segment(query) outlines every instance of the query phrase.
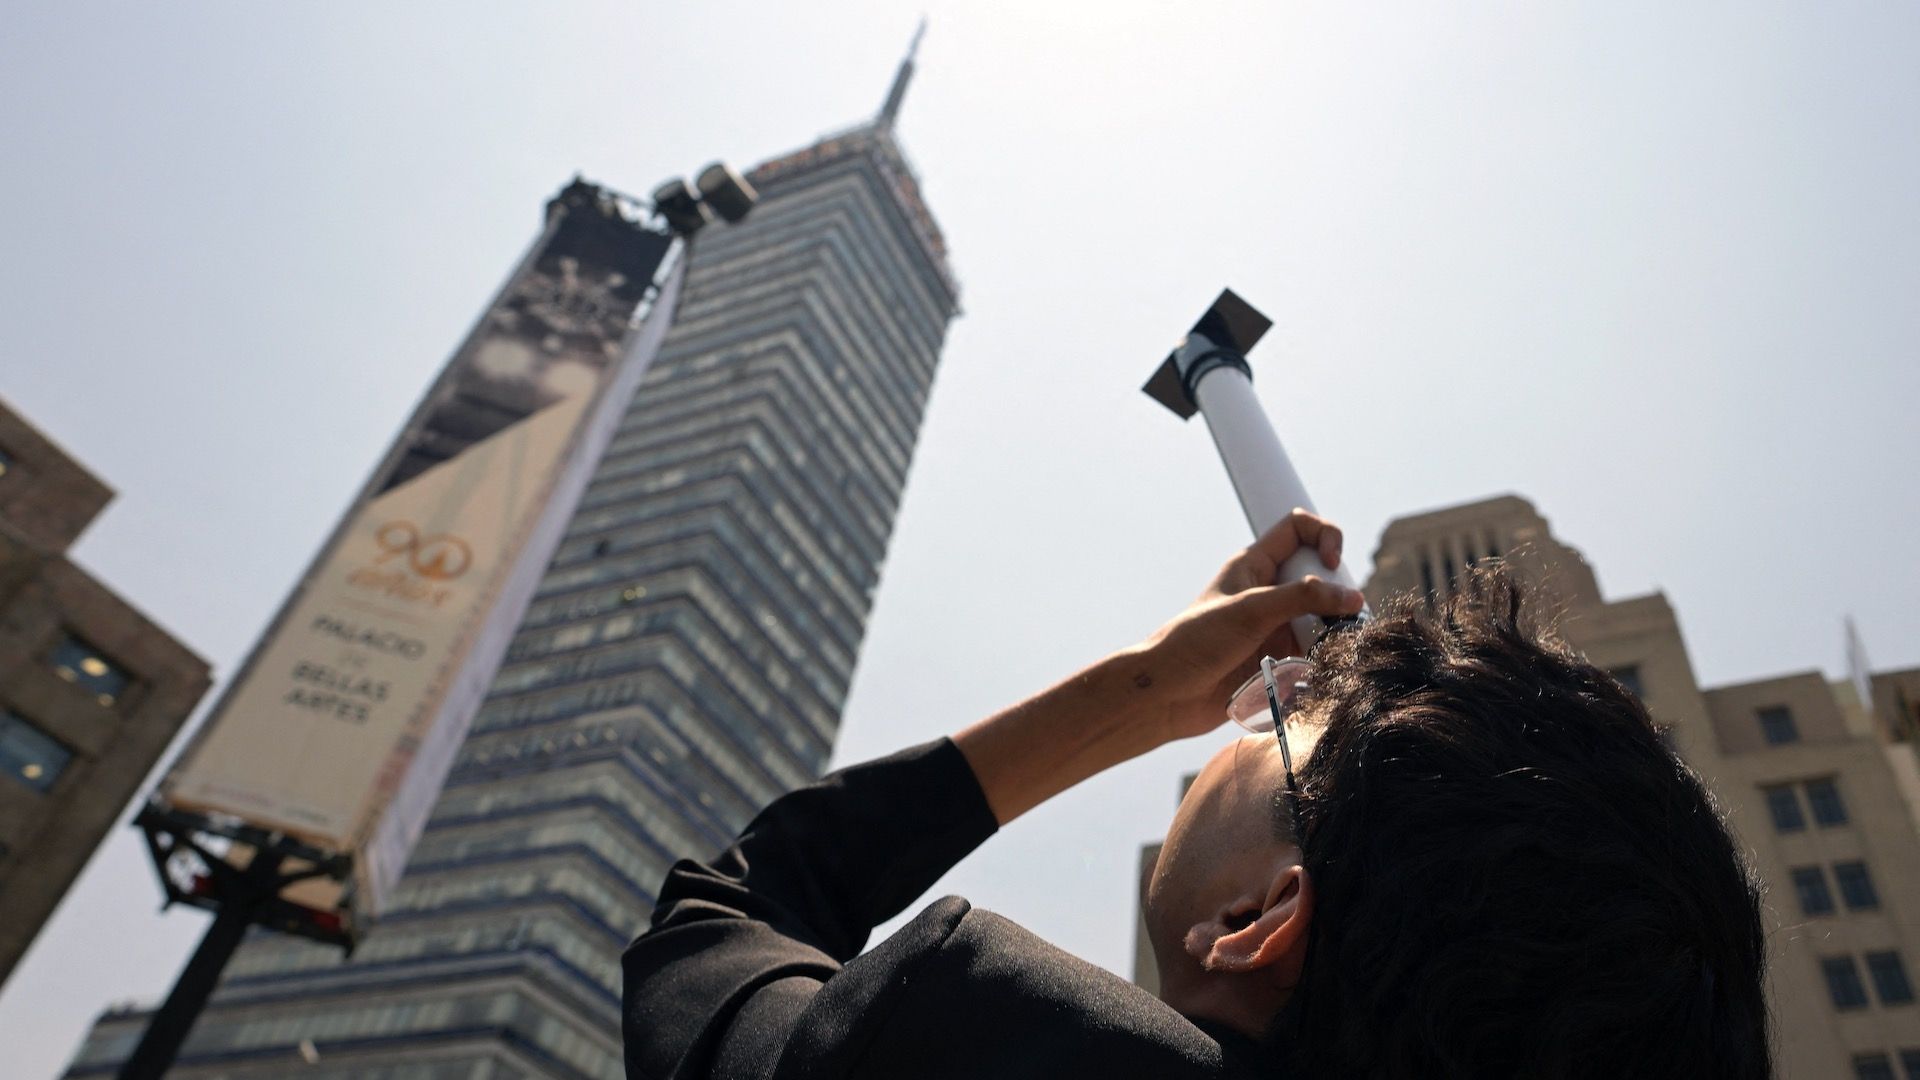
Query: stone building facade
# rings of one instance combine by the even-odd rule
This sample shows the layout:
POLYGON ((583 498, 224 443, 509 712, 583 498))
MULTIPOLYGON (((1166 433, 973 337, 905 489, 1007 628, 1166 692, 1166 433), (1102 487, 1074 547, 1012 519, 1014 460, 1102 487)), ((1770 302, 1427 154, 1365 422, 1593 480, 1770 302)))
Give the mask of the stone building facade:
POLYGON ((6 404, 0 401, 0 775, 0 956, 0 983, 6 979, 155 762, 210 685, 209 665, 68 557, 69 548, 112 498, 112 490, 6 404))

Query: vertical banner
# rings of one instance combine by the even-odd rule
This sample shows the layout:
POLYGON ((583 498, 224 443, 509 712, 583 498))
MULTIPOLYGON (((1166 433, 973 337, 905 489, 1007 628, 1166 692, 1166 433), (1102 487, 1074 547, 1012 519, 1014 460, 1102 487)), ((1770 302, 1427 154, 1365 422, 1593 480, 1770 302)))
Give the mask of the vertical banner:
POLYGON ((683 270, 670 270, 638 330, 633 322, 673 241, 640 223, 621 201, 578 180, 551 202, 546 230, 438 380, 189 747, 162 782, 161 799, 174 808, 227 815, 354 858, 353 887, 322 880, 303 883, 290 898, 326 910, 344 906, 357 916, 377 915, 421 830, 515 628, 610 437, 666 333, 683 270))

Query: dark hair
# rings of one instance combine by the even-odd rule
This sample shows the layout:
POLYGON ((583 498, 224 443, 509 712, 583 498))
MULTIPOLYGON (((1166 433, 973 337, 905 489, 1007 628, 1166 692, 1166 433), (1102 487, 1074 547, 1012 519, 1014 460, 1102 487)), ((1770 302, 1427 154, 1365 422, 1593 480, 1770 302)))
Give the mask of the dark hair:
POLYGON ((1315 897, 1302 981, 1278 1023, 1303 1075, 1321 1080, 1351 1077, 1666 1077, 1763 1078, 1771 1076, 1759 887, 1703 783, 1665 744, 1636 696, 1551 636, 1524 625, 1521 591, 1505 568, 1482 565, 1436 613, 1405 599, 1367 625, 1326 639, 1316 661, 1306 707, 1326 728, 1300 773, 1302 852, 1315 897))

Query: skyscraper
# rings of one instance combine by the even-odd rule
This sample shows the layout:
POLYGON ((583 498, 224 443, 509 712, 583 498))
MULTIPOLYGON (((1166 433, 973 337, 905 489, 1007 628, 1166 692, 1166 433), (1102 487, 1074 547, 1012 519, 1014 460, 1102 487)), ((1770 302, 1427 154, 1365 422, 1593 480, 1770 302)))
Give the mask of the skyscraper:
MULTIPOLYGON (((609 447, 517 634, 384 920, 349 963, 327 948, 263 934, 242 947, 171 1076, 356 1078, 621 1077, 618 956, 650 912, 655 891, 674 857, 717 851, 765 801, 821 772, 829 755, 957 291, 939 232, 892 130, 913 65, 910 51, 877 118, 752 170, 762 200, 744 224, 710 227, 695 241, 674 328, 609 447)), ((104 1015, 67 1075, 103 1076, 137 1038, 141 1012, 104 1015)))

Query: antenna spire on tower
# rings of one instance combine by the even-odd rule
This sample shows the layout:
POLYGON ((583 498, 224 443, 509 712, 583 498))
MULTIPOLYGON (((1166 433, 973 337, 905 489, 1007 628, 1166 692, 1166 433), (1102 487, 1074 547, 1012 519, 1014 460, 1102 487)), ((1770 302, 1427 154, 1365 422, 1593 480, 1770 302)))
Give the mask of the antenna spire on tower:
POLYGON ((889 130, 894 126, 906 89, 914 70, 914 60, 928 22, 923 15, 911 40, 909 48, 899 67, 875 126, 883 130, 889 130))

